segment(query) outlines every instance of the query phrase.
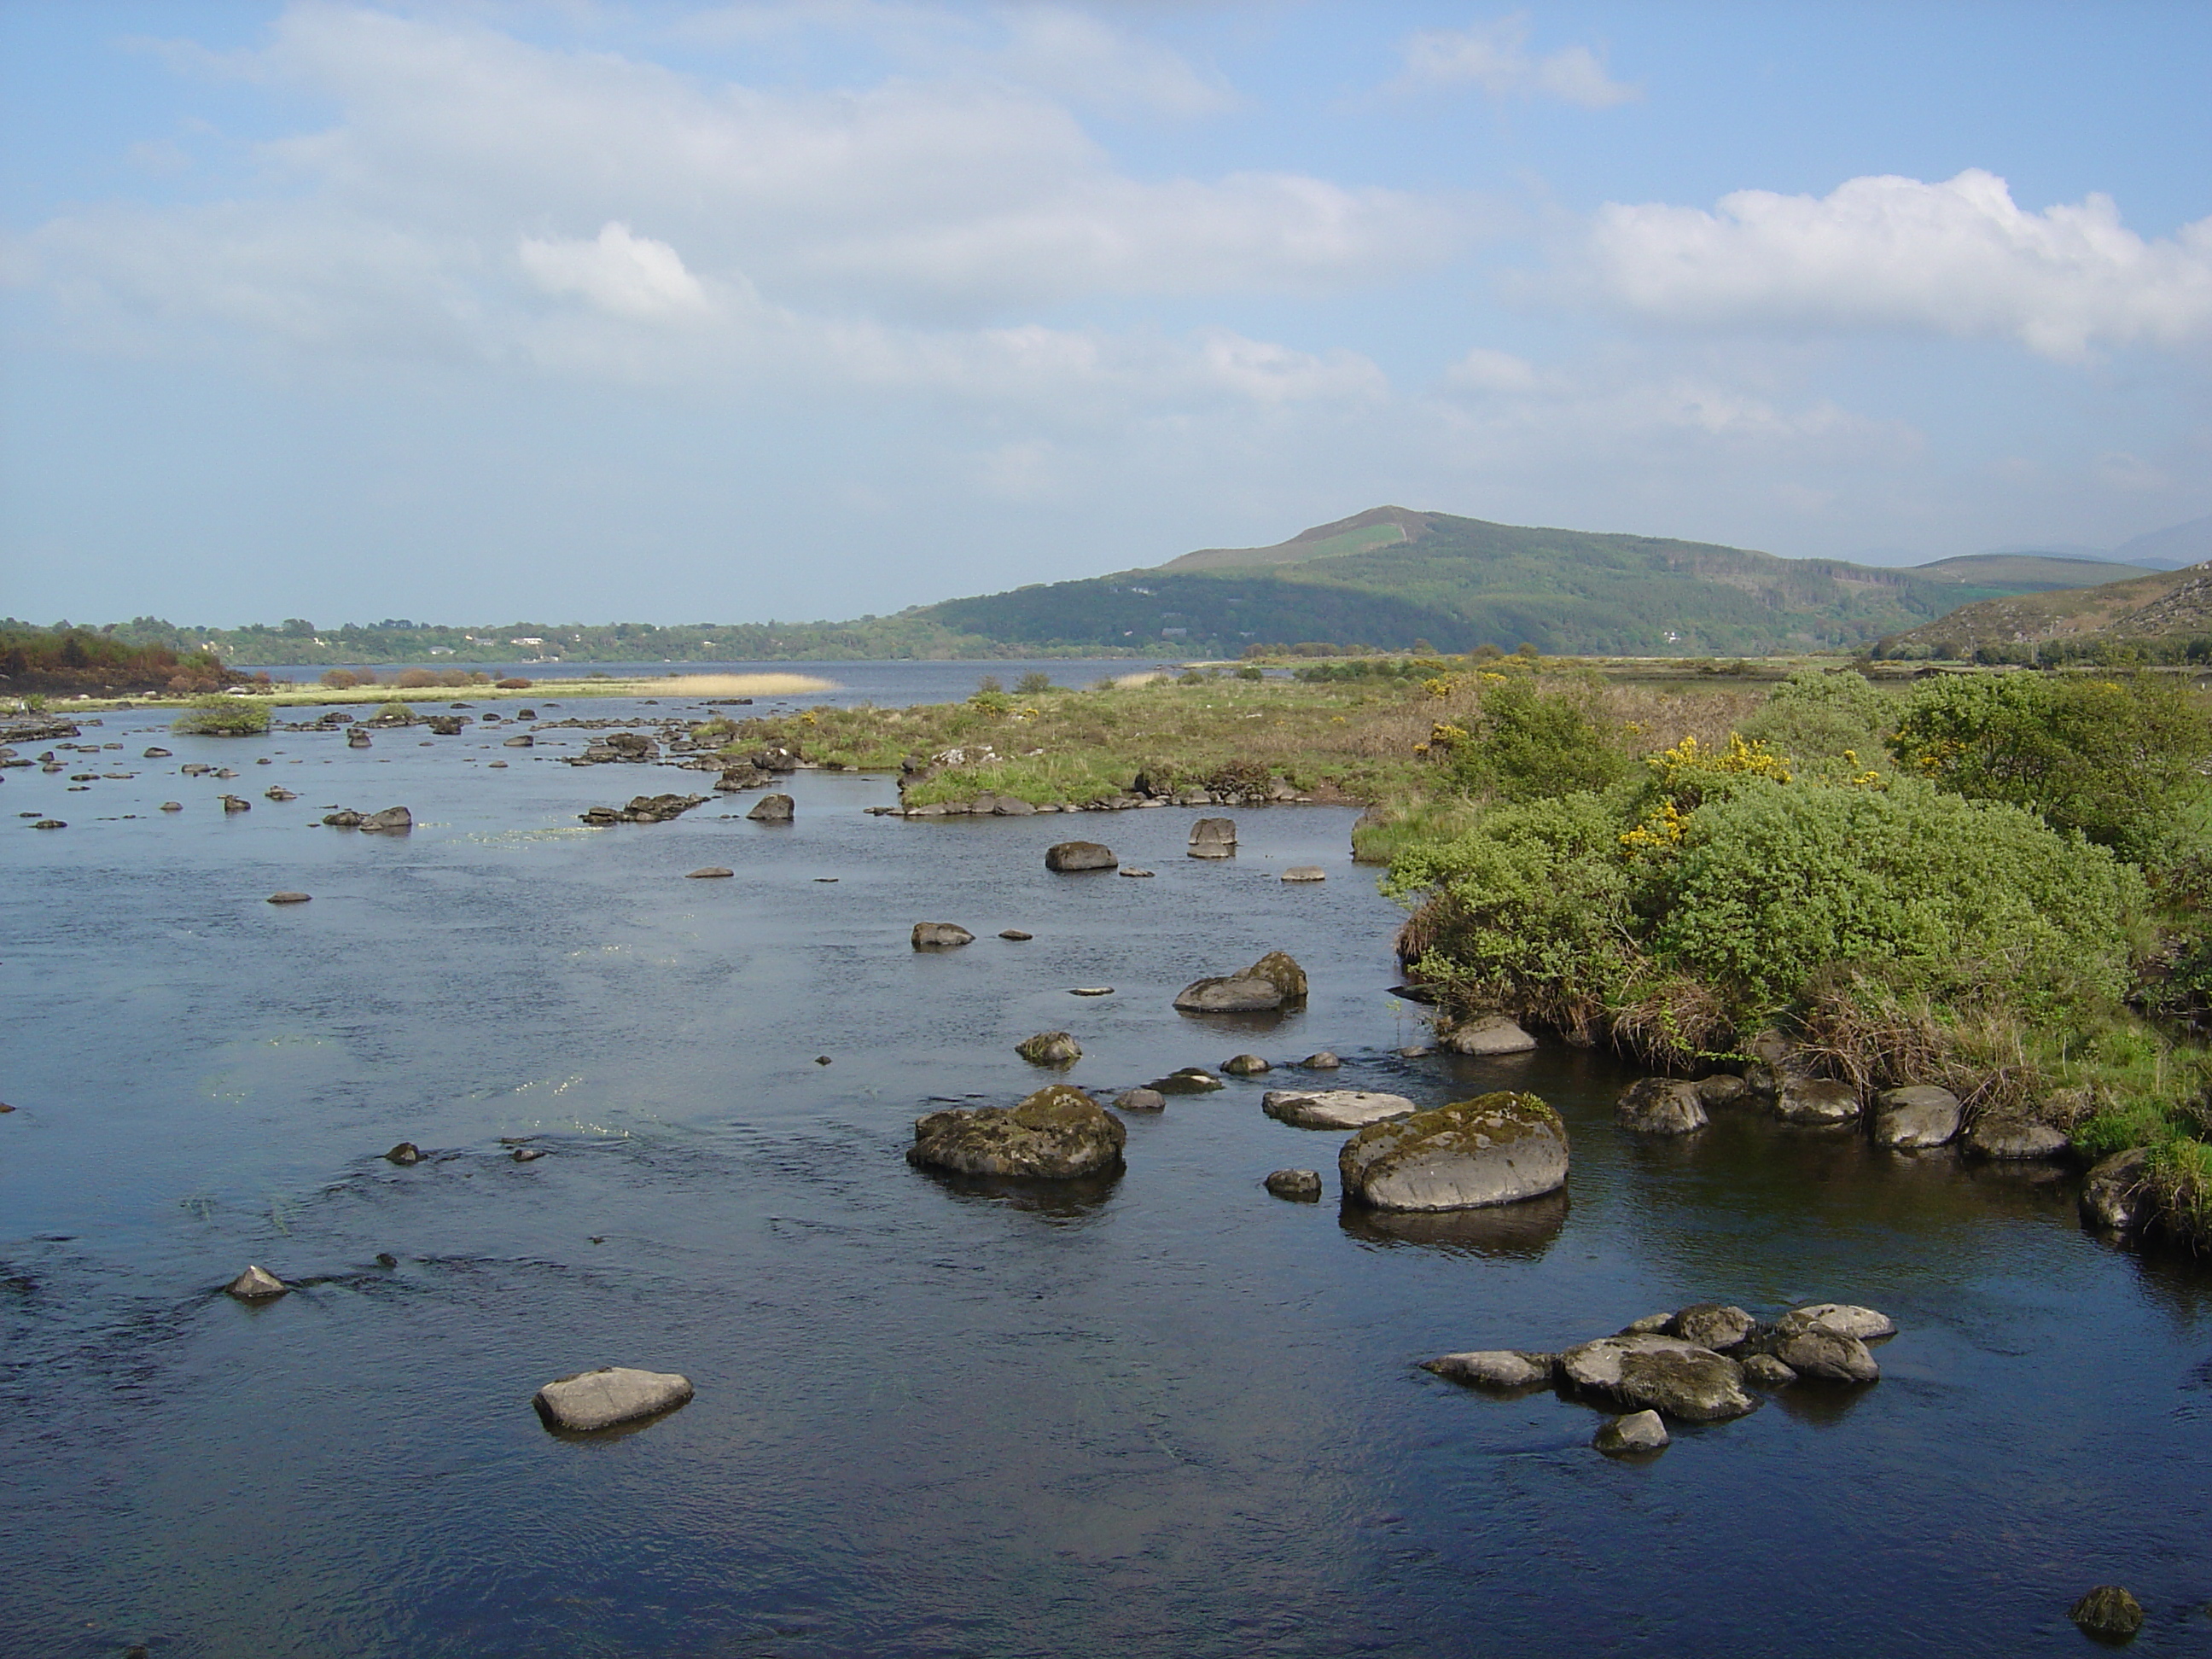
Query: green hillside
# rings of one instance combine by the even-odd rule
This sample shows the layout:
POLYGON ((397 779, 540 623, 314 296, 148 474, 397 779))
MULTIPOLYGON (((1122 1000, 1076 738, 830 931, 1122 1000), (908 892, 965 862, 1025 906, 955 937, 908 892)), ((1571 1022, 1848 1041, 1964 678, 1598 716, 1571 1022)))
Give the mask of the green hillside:
POLYGON ((2137 574, 2096 586, 1983 599, 1878 641, 1875 654, 1894 659, 1950 659, 2039 663, 2100 659, 2118 649, 2154 661, 2212 660, 2212 562, 2171 572, 2137 574))
MULTIPOLYGON (((1231 655, 1253 644, 1321 641, 1407 650, 1420 641, 1442 652, 1528 642, 1550 653, 1712 655, 1859 646, 1935 619, 1964 602, 2056 586, 2078 573, 1976 568, 1970 559, 1934 573, 1780 557, 1752 550, 1664 538, 1510 526, 1387 506, 1313 529, 1272 548, 1202 550, 1158 568, 945 602, 910 613, 960 634, 1062 647, 1171 648, 1194 654, 1231 655)), ((2075 564, 2014 557, 2006 565, 2075 564)))

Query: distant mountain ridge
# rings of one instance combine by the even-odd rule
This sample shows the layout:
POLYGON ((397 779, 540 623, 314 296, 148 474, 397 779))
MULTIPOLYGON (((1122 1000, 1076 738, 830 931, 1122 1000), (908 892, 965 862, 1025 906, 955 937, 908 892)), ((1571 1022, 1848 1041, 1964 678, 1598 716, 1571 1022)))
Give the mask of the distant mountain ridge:
POLYGON ((1923 569, 1875 567, 1834 560, 1791 560, 1751 550, 1660 538, 1506 525, 1388 504, 1309 529, 1269 547, 1201 549, 1156 567, 944 602, 905 613, 959 634, 1058 648, 1140 649, 1147 641, 1190 654, 1232 655, 1253 644, 1322 641, 1405 651, 1421 642, 1443 652, 1529 643, 1546 652, 1576 654, 1747 655, 1793 649, 1857 647, 1936 619, 1963 602, 2110 580, 2114 567, 2087 560, 2006 554, 1941 561, 1923 569))
POLYGON ((1897 659, 2022 656, 2039 650, 2084 650, 2103 642, 2160 645, 2212 637, 2212 561, 2171 571, 2155 572, 2093 586, 1988 599, 1960 606, 1945 616, 1876 642, 1875 654, 1897 659))

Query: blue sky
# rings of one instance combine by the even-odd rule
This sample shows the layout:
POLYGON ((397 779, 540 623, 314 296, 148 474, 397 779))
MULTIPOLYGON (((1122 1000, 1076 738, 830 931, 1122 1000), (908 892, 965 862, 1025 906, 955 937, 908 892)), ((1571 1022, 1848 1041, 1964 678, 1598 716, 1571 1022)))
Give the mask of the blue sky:
POLYGON ((2105 546, 2212 510, 2212 12, 2203 4, 1926 5, 939 4, 862 0, 718 6, 512 0, 431 5, 13 0, 0 8, 0 611, 43 619, 632 618, 659 621, 835 617, 1261 542, 1378 503, 1895 562, 2019 544, 2105 546))

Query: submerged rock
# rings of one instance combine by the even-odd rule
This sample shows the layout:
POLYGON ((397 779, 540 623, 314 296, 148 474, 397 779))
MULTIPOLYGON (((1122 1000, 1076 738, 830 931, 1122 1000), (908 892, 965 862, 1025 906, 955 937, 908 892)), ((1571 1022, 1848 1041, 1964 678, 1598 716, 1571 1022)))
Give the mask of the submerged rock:
POLYGON ((257 1265, 250 1265, 224 1288, 228 1294, 239 1300, 250 1302, 273 1298, 286 1294, 289 1287, 273 1274, 257 1265))
POLYGON ((1352 1129, 1413 1113, 1417 1108, 1411 1099, 1396 1094, 1346 1090, 1271 1090, 1263 1096, 1263 1110, 1269 1116, 1296 1127, 1330 1130, 1352 1129))
POLYGON ((1116 1109, 1127 1112, 1158 1112, 1164 1109, 1166 1097, 1157 1089, 1140 1087, 1127 1091, 1115 1097, 1112 1103, 1116 1109))
POLYGON ((1440 1038, 1440 1046, 1450 1052, 1468 1055, 1487 1055, 1528 1052, 1538 1047, 1536 1040, 1510 1017, 1498 1013, 1484 1014, 1452 1029, 1440 1038))
POLYGON ((998 935, 1001 939, 1016 942, 1027 942, 1033 939, 1033 934, 1026 931, 1017 929, 1006 929, 1000 932, 998 935))
POLYGON ((1121 1170, 1127 1128, 1081 1090, 1057 1083, 1033 1093, 1014 1107, 957 1108, 929 1115, 915 1121, 915 1144, 906 1152, 909 1163, 971 1175, 1066 1180, 1121 1170))
POLYGON ((1073 872, 1117 868, 1119 860, 1109 848, 1096 842, 1072 841, 1054 845, 1047 850, 1043 859, 1048 870, 1057 872, 1073 872))
POLYGON ((1497 1092, 1364 1127, 1340 1152, 1340 1170, 1346 1195, 1379 1209, 1409 1211, 1454 1210, 1513 1202, 1557 1190, 1565 1183, 1569 1164, 1568 1137, 1557 1113, 1533 1094, 1497 1092))
POLYGON ((1617 1401, 1633 1409, 1652 1409, 1683 1421, 1718 1421, 1741 1416, 1756 1408, 1758 1401, 1742 1389, 1742 1370, 1734 1360, 1690 1341, 1655 1334, 1605 1337, 1567 1350, 1559 1356, 1562 1376, 1574 1387, 1617 1401))
POLYGON ((917 922, 912 928, 910 937, 911 947, 916 950, 933 950, 961 946, 971 942, 975 936, 968 930, 959 925, 948 922, 917 922))
POLYGON ((1507 1350, 1453 1352, 1424 1362, 1421 1368, 1451 1381, 1489 1389, 1517 1389, 1551 1382, 1558 1358, 1554 1355, 1507 1350))
POLYGON ((732 878, 734 872, 731 868, 723 866, 705 866, 687 873, 686 879, 714 879, 732 878))
POLYGON ((1655 1077, 1640 1079, 1621 1092, 1616 1105, 1615 1121, 1622 1127, 1638 1133, 1667 1135, 1687 1133, 1705 1127, 1708 1121, 1698 1085, 1655 1077))
POLYGON ((423 1154, 413 1142, 403 1141, 396 1145, 383 1155, 388 1162, 399 1166, 410 1166, 422 1161, 423 1154))
POLYGON ((1317 1171, 1295 1169, 1276 1170, 1266 1176, 1263 1183, 1267 1190, 1276 1197, 1296 1201, 1318 1202, 1322 1194, 1322 1182, 1317 1171))
POLYGON ((1309 1055, 1297 1063, 1303 1068, 1311 1070, 1331 1070, 1340 1069, 1342 1062, 1335 1054, 1330 1051, 1322 1050, 1309 1055))
POLYGON ((1279 879, 1286 883, 1309 883, 1327 881, 1327 872, 1322 867, 1313 866, 1289 866, 1283 872, 1279 879))
POLYGON ((270 895, 264 902, 275 905, 289 905, 311 902, 312 895, 295 890, 283 890, 270 895))
POLYGON ((1155 1079, 1148 1085, 1151 1089, 1166 1094, 1196 1094, 1222 1090, 1226 1086, 1219 1079, 1200 1066, 1182 1067, 1163 1078, 1155 1079))
POLYGON ((1224 1072, 1233 1075, 1246 1076, 1265 1073, 1272 1069, 1271 1063, 1262 1057, 1249 1053, 1237 1054, 1224 1063, 1220 1069, 1224 1072))
POLYGON ((1082 1058, 1083 1051, 1079 1042, 1066 1031, 1038 1033, 1016 1046, 1018 1055, 1032 1064, 1056 1067, 1073 1065, 1082 1058))
POLYGON ((643 1419, 682 1406, 694 1397, 693 1384, 682 1375, 657 1373, 624 1367, 609 1367, 567 1376, 541 1388, 534 1396, 533 1406, 548 1426, 574 1432, 593 1431, 643 1419))
POLYGON ((2080 1201, 2082 1214, 2092 1224, 2110 1231, 2124 1231, 2136 1229, 2149 1220, 2155 1210, 2155 1200, 2143 1182, 2148 1150, 2140 1146, 2117 1153, 2094 1165, 2087 1174, 2080 1201))
POLYGON ((1601 1425, 1592 1440, 1594 1448, 1611 1456, 1656 1452, 1670 1444, 1670 1437, 1658 1412, 1648 1409, 1611 1419, 1601 1425))

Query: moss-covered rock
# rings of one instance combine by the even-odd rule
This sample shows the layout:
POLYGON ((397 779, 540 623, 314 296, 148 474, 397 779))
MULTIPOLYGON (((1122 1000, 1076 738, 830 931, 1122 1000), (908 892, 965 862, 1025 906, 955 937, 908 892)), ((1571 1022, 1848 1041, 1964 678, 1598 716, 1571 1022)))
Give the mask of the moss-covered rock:
POLYGON ((1565 1183, 1569 1165, 1568 1136, 1558 1114, 1535 1095, 1500 1091, 1370 1126, 1352 1137, 1340 1153, 1340 1170, 1346 1196, 1377 1208, 1399 1211, 1449 1211, 1510 1203, 1556 1191, 1565 1183))
POLYGON ((1060 1083, 1037 1091, 1013 1107, 960 1108, 931 1114, 915 1121, 915 1143, 907 1152, 908 1163, 970 1175, 1066 1180, 1120 1171, 1127 1128, 1082 1091, 1060 1083))

